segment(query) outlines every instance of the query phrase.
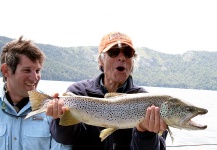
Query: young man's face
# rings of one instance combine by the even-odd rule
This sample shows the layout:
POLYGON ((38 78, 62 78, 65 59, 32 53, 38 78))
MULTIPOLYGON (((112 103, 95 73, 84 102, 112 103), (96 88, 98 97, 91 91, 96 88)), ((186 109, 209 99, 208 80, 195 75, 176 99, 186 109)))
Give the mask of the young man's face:
POLYGON ((39 61, 34 62, 24 55, 20 55, 20 63, 18 64, 14 75, 12 72, 10 68, 8 68, 7 79, 7 86, 10 95, 12 94, 21 99, 25 97, 28 97, 28 95, 27 91, 31 90, 36 89, 37 86, 39 81, 41 78, 41 70, 42 66, 39 62, 39 61))

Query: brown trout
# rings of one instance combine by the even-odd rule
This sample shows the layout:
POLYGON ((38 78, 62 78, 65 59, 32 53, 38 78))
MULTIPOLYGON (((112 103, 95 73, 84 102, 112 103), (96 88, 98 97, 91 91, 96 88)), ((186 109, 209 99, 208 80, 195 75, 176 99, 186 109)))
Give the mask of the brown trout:
MULTIPOLYGON (((206 125, 201 125, 194 122, 191 119, 196 116, 206 114, 209 110, 194 106, 177 98, 167 95, 159 95, 147 93, 126 94, 122 93, 109 93, 105 95, 105 98, 97 98, 93 97, 83 96, 76 95, 72 93, 65 93, 64 96, 58 97, 64 100, 64 106, 68 109, 64 114, 60 116, 60 125, 64 126, 73 125, 82 122, 89 125, 105 127, 105 129, 101 131, 100 135, 101 141, 118 129, 132 128, 138 125, 144 118, 147 107, 154 105, 160 108, 160 114, 161 118, 165 121, 167 125, 176 128, 190 130, 200 130, 208 128, 206 125)), ((28 92, 30 99, 32 110, 26 117, 27 118, 39 113, 46 112, 48 101, 54 99, 50 96, 33 90, 28 92)), ((168 127, 169 132, 173 142, 173 137, 171 132, 168 127)))

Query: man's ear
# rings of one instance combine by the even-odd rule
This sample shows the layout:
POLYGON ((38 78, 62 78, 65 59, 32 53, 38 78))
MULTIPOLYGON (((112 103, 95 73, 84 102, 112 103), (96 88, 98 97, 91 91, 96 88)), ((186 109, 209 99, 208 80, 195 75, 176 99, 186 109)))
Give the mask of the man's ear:
POLYGON ((99 66, 103 66, 103 62, 100 58, 98 62, 99 66))
POLYGON ((1 65, 1 71, 3 76, 7 78, 9 74, 8 65, 5 63, 1 65))
POLYGON ((99 66, 103 66, 103 64, 104 54, 100 54, 99 58, 98 59, 98 64, 99 66))

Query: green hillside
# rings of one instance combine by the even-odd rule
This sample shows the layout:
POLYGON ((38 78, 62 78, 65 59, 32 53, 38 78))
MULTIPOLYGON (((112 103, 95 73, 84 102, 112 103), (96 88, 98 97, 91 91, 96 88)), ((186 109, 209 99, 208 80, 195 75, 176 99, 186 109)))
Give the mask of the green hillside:
MULTIPOLYGON (((136 51, 138 55, 138 66, 134 70, 133 74, 134 78, 134 82, 139 85, 148 86, 168 87, 181 88, 203 89, 210 90, 217 90, 217 52, 199 51, 195 51, 191 50, 183 54, 169 54, 163 53, 156 51, 143 47, 137 47, 136 51)), ((94 46, 64 47, 58 47, 53 45, 36 43, 42 50, 46 55, 46 59, 44 68, 42 71, 42 79, 47 80, 73 81, 77 81, 94 77, 100 73, 98 69, 97 57, 98 47, 94 46)), ((1 51, 3 45, 7 42, 13 40, 10 38, 0 36, 0 43, 1 51)))

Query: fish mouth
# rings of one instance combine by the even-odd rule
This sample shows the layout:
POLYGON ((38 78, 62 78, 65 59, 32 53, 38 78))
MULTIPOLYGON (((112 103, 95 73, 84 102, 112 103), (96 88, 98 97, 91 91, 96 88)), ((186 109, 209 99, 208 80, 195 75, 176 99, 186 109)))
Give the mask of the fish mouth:
POLYGON ((202 130, 207 128, 207 125, 203 125, 193 122, 195 121, 189 120, 187 124, 189 124, 189 126, 191 126, 198 129, 198 130, 202 130))
POLYGON ((201 107, 200 111, 199 111, 195 114, 194 114, 188 118, 184 120, 186 121, 183 122, 184 127, 185 126, 189 129, 190 126, 190 129, 198 130, 202 130, 207 128, 207 125, 202 125, 198 123, 197 123, 194 121, 192 121, 193 118, 199 115, 203 115, 207 113, 209 111, 206 109, 202 109, 201 107))

